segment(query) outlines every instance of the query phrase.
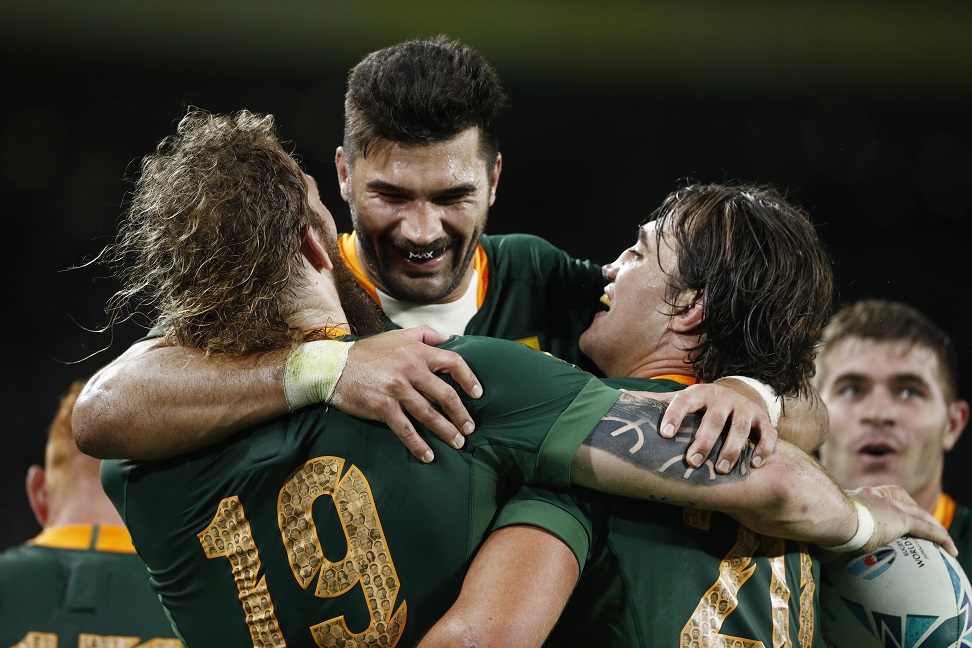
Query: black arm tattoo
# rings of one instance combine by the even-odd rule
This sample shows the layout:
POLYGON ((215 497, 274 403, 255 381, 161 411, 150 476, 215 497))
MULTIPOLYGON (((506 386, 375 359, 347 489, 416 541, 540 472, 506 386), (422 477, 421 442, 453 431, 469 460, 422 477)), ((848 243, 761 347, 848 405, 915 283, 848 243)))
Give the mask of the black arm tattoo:
MULTIPOLYGON (((743 479, 748 474, 754 448, 751 442, 747 443, 739 460, 728 474, 717 474, 712 459, 707 459, 699 469, 693 468, 685 461, 685 453, 697 429, 701 416, 694 414, 686 417, 673 439, 665 439, 658 434, 659 424, 667 406, 659 401, 638 397, 628 393, 622 393, 620 399, 605 415, 586 439, 583 445, 606 452, 640 468, 651 470, 666 478, 688 480, 698 485, 716 484, 743 479)), ((724 439, 724 435, 716 443, 709 456, 717 458, 724 439)))

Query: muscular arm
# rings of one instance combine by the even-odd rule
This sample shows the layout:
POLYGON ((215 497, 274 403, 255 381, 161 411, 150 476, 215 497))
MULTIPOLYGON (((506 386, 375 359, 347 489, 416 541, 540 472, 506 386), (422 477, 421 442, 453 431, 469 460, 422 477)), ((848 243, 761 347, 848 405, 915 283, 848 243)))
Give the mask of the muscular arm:
MULTIPOLYGON (((672 440, 663 438, 657 432, 664 405, 623 393, 619 400, 589 435, 573 458, 570 481, 594 489, 662 502, 699 507, 724 512, 759 533, 831 546, 847 542, 857 531, 857 513, 851 500, 813 458, 786 441, 779 441, 774 460, 757 470, 748 468, 752 445, 744 450, 744 457, 730 473, 719 475, 709 459, 696 470, 684 462, 685 447, 692 439, 695 418, 688 419, 672 440)), ((877 528, 866 547, 875 548, 909 532, 955 549, 943 527, 911 501, 862 492, 861 497, 875 517, 877 528)))
MULTIPOLYGON (((74 438, 83 452, 99 458, 122 458, 148 460, 169 457, 210 445, 247 426, 289 412, 283 383, 290 349, 242 356, 204 354, 198 349, 166 345, 156 340, 136 343, 128 351, 94 375, 80 395, 73 413, 74 438)), ((463 359, 455 353, 434 347, 449 338, 426 327, 386 332, 354 343, 330 404, 350 415, 386 422, 418 459, 431 460, 431 449, 416 431, 409 414, 452 445, 461 447, 464 435, 473 431, 471 418, 455 390, 436 376, 436 372, 450 373, 460 387, 477 398, 478 381, 463 359)))
POLYGON ((179 454, 217 442, 243 427, 288 412, 282 385, 284 367, 289 350, 242 356, 214 355, 206 356, 198 349, 166 345, 154 339, 137 343, 91 378, 76 403, 72 421, 74 435, 80 449, 87 454, 101 458, 156 459, 179 454))
POLYGON ((559 617, 579 577, 578 563, 570 549, 554 535, 535 527, 511 526, 494 531, 479 550, 465 578, 460 595, 453 606, 422 640, 420 648, 468 646, 516 646, 520 647, 541 646, 559 617))

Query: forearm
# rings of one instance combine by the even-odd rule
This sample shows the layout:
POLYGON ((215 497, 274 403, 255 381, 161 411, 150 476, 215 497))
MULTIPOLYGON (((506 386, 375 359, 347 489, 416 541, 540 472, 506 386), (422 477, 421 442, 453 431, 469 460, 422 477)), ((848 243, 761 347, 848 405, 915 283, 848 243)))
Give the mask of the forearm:
POLYGON ((575 483, 604 491, 661 502, 721 511, 736 517, 758 532, 826 545, 837 545, 849 539, 856 531, 856 512, 850 500, 815 460, 791 444, 781 441, 773 460, 757 470, 748 468, 753 445, 746 446, 743 458, 732 471, 724 474, 715 472, 712 460, 708 460, 698 468, 690 468, 684 459, 684 448, 692 440, 698 417, 690 417, 672 439, 666 439, 656 433, 664 405, 637 400, 624 393, 621 398, 589 435, 575 456, 571 470, 571 480, 575 483))
POLYGON ((163 345, 155 340, 137 344, 93 376, 80 396, 74 410, 72 423, 76 441, 84 453, 103 458, 155 459, 179 454, 210 445, 249 425, 288 412, 283 386, 283 372, 289 350, 243 356, 205 355, 197 349, 163 345))

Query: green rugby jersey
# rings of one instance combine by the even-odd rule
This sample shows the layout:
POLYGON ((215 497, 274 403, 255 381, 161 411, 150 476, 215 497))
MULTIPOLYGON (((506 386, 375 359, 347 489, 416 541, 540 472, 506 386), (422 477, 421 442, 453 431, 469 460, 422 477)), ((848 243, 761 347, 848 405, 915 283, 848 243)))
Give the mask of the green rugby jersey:
POLYGON ((468 324, 465 333, 469 335, 482 335, 518 341, 589 369, 576 344, 581 334, 590 324, 597 311, 605 282, 599 265, 575 259, 541 238, 529 234, 482 236, 481 243, 488 261, 488 284, 483 303, 468 324))
MULTIPOLYGON (((607 512, 595 525, 595 550, 560 621, 551 636, 551 646, 595 645, 608 647, 695 648, 700 646, 754 648, 761 646, 823 647, 823 640, 817 627, 819 563, 809 554, 807 544, 757 535, 727 516, 702 510, 618 498, 609 501, 594 492, 578 499, 599 502, 607 512)), ((672 391, 683 386, 666 380, 611 379, 604 382, 620 388, 648 391, 672 391)))
MULTIPOLYGON (((437 458, 434 465, 421 465, 386 427, 314 406, 255 428, 206 450, 161 462, 106 461, 101 471, 105 489, 121 513, 176 628, 189 646, 413 645, 455 600, 468 562, 509 493, 523 481, 566 485, 575 450, 620 394, 567 363, 509 342, 482 338, 453 338, 445 346, 462 354, 485 386, 484 397, 465 402, 479 426, 460 453, 428 436, 437 458)), ((531 499, 529 512, 510 512, 511 519, 527 519, 568 542, 582 566, 589 550, 589 520, 559 494, 540 507, 531 499)))
POLYGON ((144 563, 135 555, 127 532, 121 526, 71 525, 48 529, 26 544, 10 548, 0 554, 0 643, 1 647, 72 648, 134 648, 138 646, 157 648, 178 648, 181 644, 175 636, 158 598, 149 586, 144 563))
MULTIPOLYGON (((965 505, 952 500, 954 507, 954 512, 950 521, 943 521, 959 551, 957 560, 968 575, 972 575, 972 509, 965 505)), ((943 494, 943 498, 948 496, 943 494)))
MULTIPOLYGON (((473 262, 478 274, 477 300, 478 310, 466 326, 464 335, 479 335, 517 341, 591 370, 595 367, 579 352, 577 344, 580 335, 590 324, 597 311, 605 282, 599 265, 576 259, 539 237, 522 234, 483 236, 473 262)), ((344 234, 339 239, 340 250, 356 279, 373 299, 379 302, 375 287, 366 275, 357 256, 354 235, 344 234)))

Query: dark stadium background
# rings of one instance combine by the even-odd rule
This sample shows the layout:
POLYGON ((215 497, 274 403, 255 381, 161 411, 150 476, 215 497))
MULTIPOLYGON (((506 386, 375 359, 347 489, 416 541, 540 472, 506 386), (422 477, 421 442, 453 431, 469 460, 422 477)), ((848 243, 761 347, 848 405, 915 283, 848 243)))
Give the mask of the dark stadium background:
MULTIPOLYGON (((292 140, 343 230, 350 225, 334 179, 333 155, 342 135, 342 97, 346 70, 369 51, 408 38, 446 33, 478 48, 502 75, 510 100, 500 130, 504 166, 497 204, 491 213, 490 232, 537 232, 576 255, 607 261, 633 239, 636 224, 683 178, 715 181, 738 179, 774 183, 809 210, 835 260, 841 302, 868 296, 903 299, 929 314, 956 337, 963 360, 961 394, 972 399, 972 315, 967 258, 972 200, 972 5, 962 2, 604 2, 509 0, 488 3, 295 1, 291 2, 155 0, 128 3, 45 1, 0 6, 1 89, 0 172, 5 235, 2 400, 6 417, 0 489, 0 549, 37 533, 22 484, 29 463, 42 461, 43 434, 68 381, 89 375, 127 347, 140 329, 122 325, 111 334, 92 332, 106 322, 102 305, 115 288, 103 269, 79 268, 111 239, 125 190, 139 158, 172 129, 188 104, 223 113, 244 108, 277 114, 283 135, 292 140)), ((945 486, 961 499, 972 500, 964 468, 972 456, 972 437, 949 455, 945 486)))

